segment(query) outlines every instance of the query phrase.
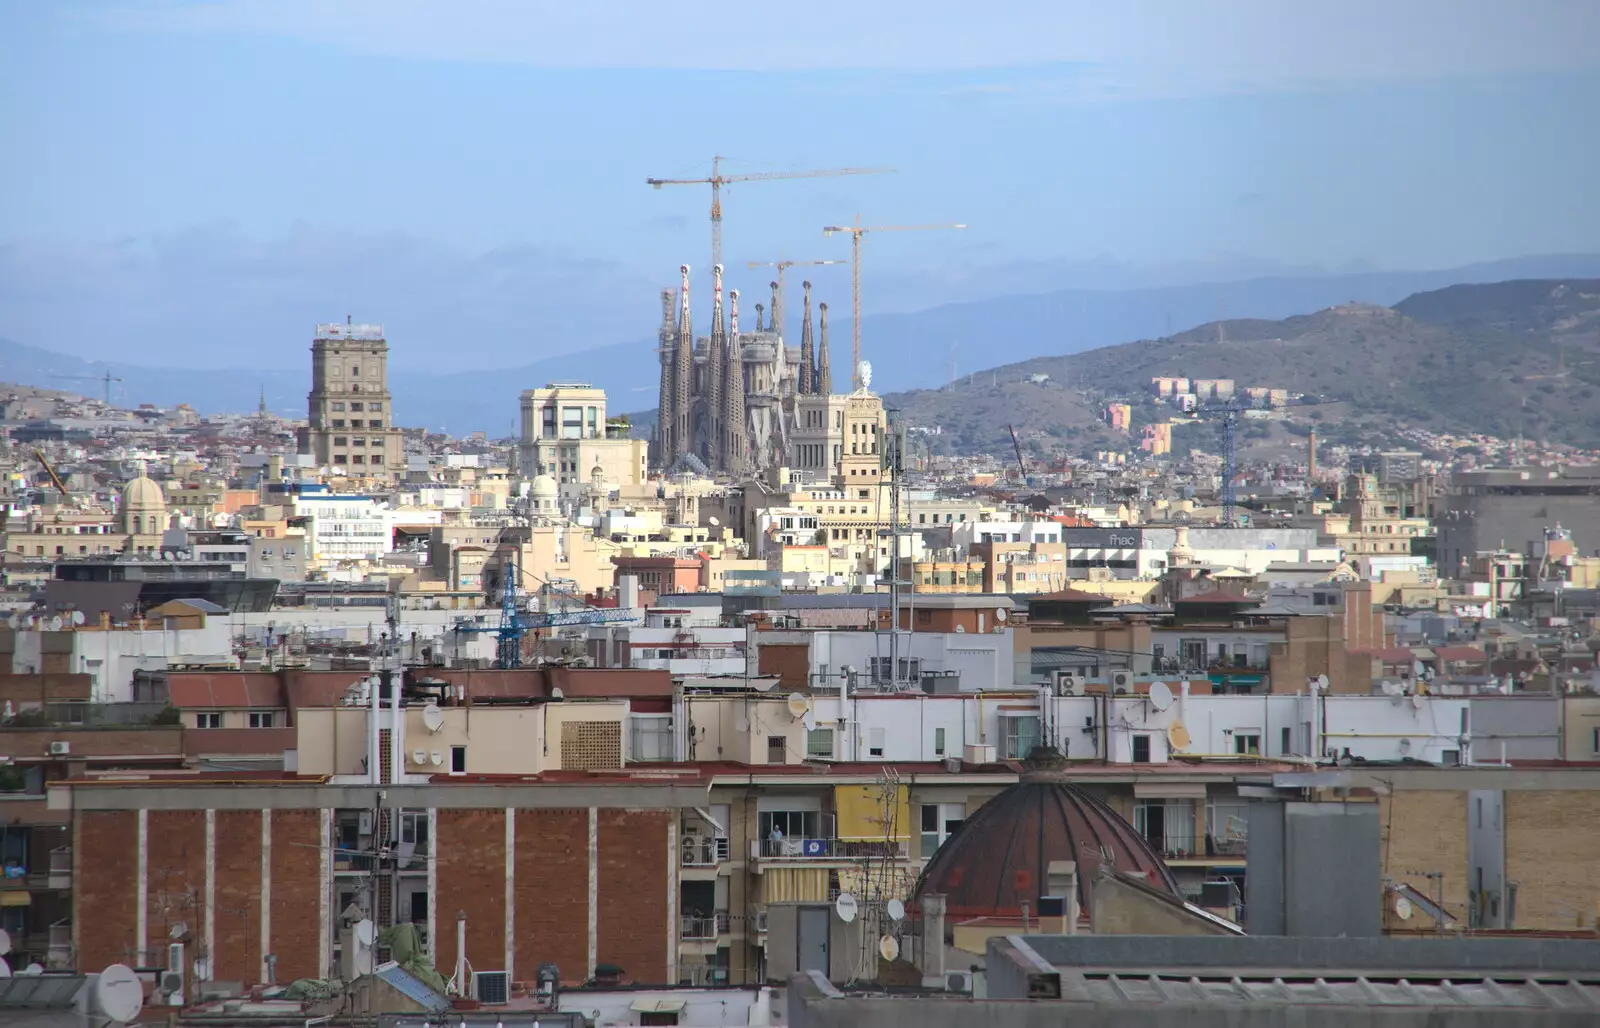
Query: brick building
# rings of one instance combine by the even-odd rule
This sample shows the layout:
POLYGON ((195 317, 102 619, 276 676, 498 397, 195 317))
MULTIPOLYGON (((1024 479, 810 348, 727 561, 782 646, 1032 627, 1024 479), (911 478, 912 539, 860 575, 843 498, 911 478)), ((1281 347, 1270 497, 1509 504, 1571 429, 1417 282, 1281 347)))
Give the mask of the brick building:
POLYGON ((266 955, 275 955, 275 980, 328 976, 337 965, 341 913, 352 901, 370 911, 375 886, 380 927, 394 920, 418 924, 440 968, 455 965, 457 914, 466 916, 467 956, 475 970, 507 970, 513 981, 531 981, 539 963, 554 962, 566 982, 583 982, 604 962, 621 966, 630 982, 677 984, 680 808, 704 807, 708 790, 696 775, 643 781, 626 776, 567 775, 563 781, 471 778, 383 788, 331 784, 327 778, 264 773, 152 775, 136 780, 75 780, 52 786, 52 806, 71 808, 75 887, 71 933, 76 967, 99 968, 118 961, 138 966, 164 966, 168 941, 185 941, 189 957, 208 956, 213 980, 269 981, 266 955), (372 873, 372 857, 344 829, 363 818, 398 817, 412 826, 395 874, 372 873))

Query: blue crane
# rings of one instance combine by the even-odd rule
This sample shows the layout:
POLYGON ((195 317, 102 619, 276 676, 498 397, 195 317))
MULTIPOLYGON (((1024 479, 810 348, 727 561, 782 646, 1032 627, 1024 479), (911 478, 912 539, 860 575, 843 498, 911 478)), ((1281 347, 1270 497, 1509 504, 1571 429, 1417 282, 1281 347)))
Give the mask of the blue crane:
POLYGON ((455 631, 473 633, 494 633, 497 637, 495 667, 500 668, 516 668, 522 665, 522 640, 525 633, 546 629, 617 622, 631 620, 633 616, 631 611, 613 608, 584 607, 583 609, 551 612, 526 612, 519 609, 518 599, 519 567, 513 560, 506 563, 499 624, 491 625, 462 621, 455 626, 455 631))

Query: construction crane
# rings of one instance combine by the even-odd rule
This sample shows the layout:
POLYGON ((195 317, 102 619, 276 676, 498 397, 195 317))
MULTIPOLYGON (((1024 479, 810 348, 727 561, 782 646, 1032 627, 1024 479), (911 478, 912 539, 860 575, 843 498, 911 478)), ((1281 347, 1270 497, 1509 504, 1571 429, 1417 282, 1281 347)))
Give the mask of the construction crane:
POLYGON ((631 620, 634 613, 630 610, 587 607, 581 610, 553 612, 524 612, 519 608, 519 567, 513 560, 506 563, 499 624, 491 625, 468 621, 457 622, 455 631, 467 633, 494 633, 497 637, 495 667, 506 669, 521 667, 522 661, 522 639, 526 632, 555 628, 599 624, 631 620))
POLYGON ((103 375, 56 375, 52 377, 59 379, 104 382, 104 403, 109 407, 111 403, 111 391, 113 382, 119 383, 123 382, 123 378, 112 375, 108 369, 103 375))
POLYGON ((811 260, 805 261, 781 260, 774 262, 748 262, 747 268, 770 267, 776 269, 778 308, 773 313, 772 323, 776 331, 781 334, 784 328, 784 273, 788 268, 796 266, 821 266, 847 263, 841 260, 811 260))
MULTIPOLYGON (((1248 411, 1285 410, 1282 405, 1257 406, 1240 403, 1236 397, 1230 397, 1226 402, 1198 408, 1188 413, 1194 418, 1213 421, 1221 425, 1224 436, 1224 469, 1220 495, 1223 511, 1223 527, 1234 527, 1236 500, 1235 482, 1237 475, 1236 444, 1236 432, 1238 424, 1248 411)), ((1296 406, 1315 406, 1327 401, 1303 401, 1296 406)), ((1173 418, 1174 422, 1187 419, 1173 418)))
POLYGON ((851 370, 853 390, 861 387, 860 375, 861 353, 860 337, 861 305, 860 269, 862 236, 869 232, 892 231, 910 231, 944 229, 965 229, 965 224, 918 225, 910 226, 879 226, 865 227, 860 225, 860 218, 858 214, 851 226, 826 226, 823 230, 826 237, 838 233, 850 233, 852 237, 852 354, 851 370))
POLYGON ((1013 446, 1022 479, 1025 485, 1031 485, 1032 483, 1027 473, 1025 464, 1018 437, 1013 426, 1008 424, 1008 430, 1013 446))
POLYGON ((732 175, 722 175, 719 164, 725 158, 717 154, 713 159, 712 173, 708 178, 684 179, 647 178, 647 184, 657 189, 667 185, 710 185, 712 196, 710 214, 712 241, 712 267, 722 264, 722 219, 721 190, 723 186, 741 182, 844 176, 889 173, 895 169, 883 168, 858 169, 854 168, 823 169, 793 172, 769 172, 732 175))
POLYGON ((32 456, 42 465, 50 481, 64 498, 70 498, 69 492, 62 480, 47 459, 41 450, 35 449, 32 456))

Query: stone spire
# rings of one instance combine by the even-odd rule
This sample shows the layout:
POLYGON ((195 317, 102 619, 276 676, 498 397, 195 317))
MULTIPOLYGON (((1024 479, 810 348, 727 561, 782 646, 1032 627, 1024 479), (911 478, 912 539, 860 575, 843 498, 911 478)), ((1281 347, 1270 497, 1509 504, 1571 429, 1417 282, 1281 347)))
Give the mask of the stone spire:
POLYGON ((658 465, 665 467, 671 460, 674 453, 672 431, 676 423, 675 398, 675 374, 674 298, 672 290, 664 288, 661 292, 662 317, 658 332, 658 356, 660 364, 660 383, 655 440, 655 459, 658 465))
POLYGON ((746 448, 744 427, 745 419, 743 362, 738 320, 738 291, 733 289, 730 293, 730 330, 727 346, 728 350, 724 364, 725 379, 722 390, 724 401, 722 421, 725 452, 724 467, 730 474, 740 474, 744 469, 746 448))
POLYGON ((828 321, 828 305, 822 302, 819 306, 819 326, 820 342, 816 368, 814 393, 825 396, 831 394, 831 378, 829 362, 828 321))
POLYGON ((769 283, 771 291, 771 303, 770 307, 771 315, 769 329, 781 337, 785 327, 781 322, 782 312, 782 306, 780 286, 776 280, 769 283))
POLYGON ((707 358, 704 394, 706 401, 707 431, 706 436, 710 450, 707 463, 709 467, 716 468, 724 459, 722 440, 724 369, 727 342, 723 308, 722 277, 723 269, 720 264, 713 267, 713 321, 707 358))
POLYGON ((756 317, 756 331, 759 332, 763 331, 763 314, 765 309, 763 304, 755 303, 756 317))
POLYGON ((814 361, 811 306, 811 283, 806 280, 803 284, 803 315, 800 351, 799 381, 797 391, 801 396, 813 393, 813 377, 814 361))
POLYGON ((674 351, 674 423, 671 454, 663 463, 668 463, 687 451, 690 445, 689 424, 690 387, 693 366, 692 349, 694 344, 690 303, 689 265, 680 265, 680 306, 674 351))

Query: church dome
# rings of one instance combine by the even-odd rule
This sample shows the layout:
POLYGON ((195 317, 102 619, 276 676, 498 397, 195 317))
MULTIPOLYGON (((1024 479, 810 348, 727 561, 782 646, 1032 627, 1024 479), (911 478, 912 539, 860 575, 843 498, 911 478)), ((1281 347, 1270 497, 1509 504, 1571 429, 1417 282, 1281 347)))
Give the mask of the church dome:
POLYGON ((127 482, 122 490, 121 499, 122 508, 126 511, 144 513, 159 512, 164 513, 166 505, 163 491, 159 485, 145 475, 141 475, 127 482))
POLYGON ((555 497, 558 492, 557 482, 550 476, 542 474, 532 480, 531 489, 532 495, 536 497, 555 497))
POLYGON ((1034 911, 1048 886, 1048 871, 1051 861, 1076 861, 1080 909, 1088 909, 1088 884, 1106 858, 1119 873, 1142 874, 1149 885, 1180 900, 1183 894, 1167 866, 1140 833, 1101 800, 1067 781, 1054 777, 1020 781, 984 804, 942 845, 925 868, 915 890, 915 900, 926 894, 944 894, 949 917, 1019 916, 1024 902, 1034 911))

